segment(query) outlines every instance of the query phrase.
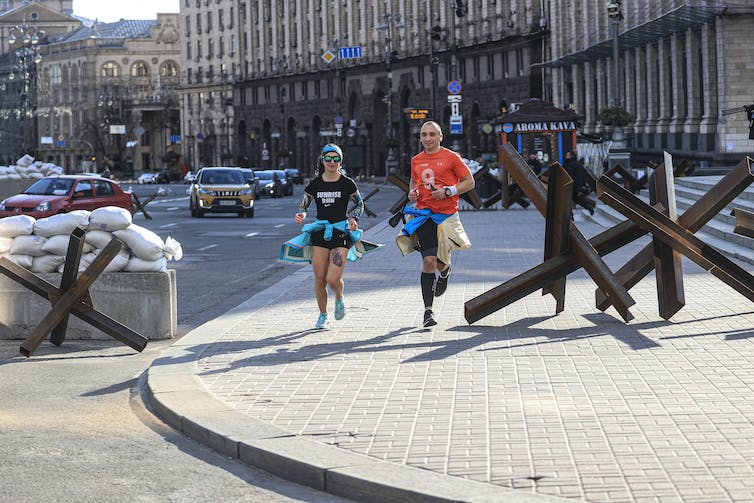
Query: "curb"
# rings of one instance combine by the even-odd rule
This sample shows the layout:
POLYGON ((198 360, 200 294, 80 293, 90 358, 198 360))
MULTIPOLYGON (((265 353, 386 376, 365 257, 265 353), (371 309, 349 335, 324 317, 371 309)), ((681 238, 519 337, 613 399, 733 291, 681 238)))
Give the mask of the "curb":
MULTIPOLYGON (((173 428, 221 453, 290 481, 343 497, 366 502, 492 502, 535 503, 573 501, 555 497, 530 493, 381 460, 311 440, 243 414, 208 393, 197 377, 197 363, 205 349, 250 312, 272 303, 292 288, 296 288, 312 274, 306 266, 214 320, 210 321, 190 332, 160 355, 146 372, 144 399, 163 420, 173 428)), ((389 224, 375 224, 370 232, 378 232, 389 224)))

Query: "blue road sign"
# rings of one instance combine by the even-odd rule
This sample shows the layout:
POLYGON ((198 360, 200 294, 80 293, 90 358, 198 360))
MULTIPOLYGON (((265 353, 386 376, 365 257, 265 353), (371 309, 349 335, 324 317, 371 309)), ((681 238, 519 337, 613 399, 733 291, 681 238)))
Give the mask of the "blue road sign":
POLYGON ((455 80, 448 82, 447 88, 448 92, 452 95, 456 95, 461 93, 462 87, 460 81, 455 80))
POLYGON ((66 142, 63 140, 56 140, 55 143, 55 147, 64 147, 66 146, 66 142))
POLYGON ((343 47, 339 48, 339 59, 357 59, 362 57, 363 53, 362 46, 352 46, 350 47, 343 47))

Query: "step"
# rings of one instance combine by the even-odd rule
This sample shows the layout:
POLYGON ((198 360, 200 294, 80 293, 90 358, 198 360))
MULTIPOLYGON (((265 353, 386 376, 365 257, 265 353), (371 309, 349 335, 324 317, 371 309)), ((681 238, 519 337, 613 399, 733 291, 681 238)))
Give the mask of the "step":
MULTIPOLYGON (((709 191, 723 176, 702 176, 700 177, 682 177, 676 179, 676 190, 680 190, 682 188, 686 188, 698 190, 705 192, 709 191)), ((750 201, 754 202, 754 184, 752 184, 743 191, 736 199, 740 200, 750 201)))

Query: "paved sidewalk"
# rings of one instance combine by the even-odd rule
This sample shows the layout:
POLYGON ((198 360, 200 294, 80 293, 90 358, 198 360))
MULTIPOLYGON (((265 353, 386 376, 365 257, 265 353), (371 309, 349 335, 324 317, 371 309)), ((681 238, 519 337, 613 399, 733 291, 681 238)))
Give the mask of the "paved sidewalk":
MULTIPOLYGON (((358 500, 512 501, 544 501, 561 498, 602 502, 635 501, 750 501, 754 492, 754 343, 754 305, 691 262, 684 260, 686 307, 668 323, 658 316, 653 274, 632 289, 634 321, 626 325, 612 308, 603 314, 594 307, 594 284, 582 270, 568 277, 566 311, 554 317, 554 300, 536 293, 470 326, 463 319, 463 302, 542 261, 545 221, 532 210, 463 212, 461 217, 473 243, 471 250, 454 254, 453 275, 447 293, 435 302, 439 326, 423 330, 418 253, 402 258, 394 244, 395 229, 380 223, 367 233, 370 240, 387 244, 384 248, 347 267, 345 276, 348 316, 329 331, 312 330, 317 315, 310 268, 291 265, 292 276, 183 338, 149 368, 148 387, 151 403, 168 422, 225 453, 300 482, 358 500)), ((613 271, 648 241, 646 237, 606 258, 613 271)), ((587 236, 603 230, 592 222, 578 223, 587 236)))

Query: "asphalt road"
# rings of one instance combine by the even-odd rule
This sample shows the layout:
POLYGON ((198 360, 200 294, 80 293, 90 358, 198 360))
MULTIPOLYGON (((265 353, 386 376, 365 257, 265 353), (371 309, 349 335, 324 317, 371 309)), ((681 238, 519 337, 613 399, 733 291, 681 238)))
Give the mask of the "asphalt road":
MULTIPOLYGON (((61 501, 127 503, 135 502, 294 501, 320 502, 345 501, 281 479, 218 454, 167 427, 141 400, 141 380, 144 371, 162 350, 176 341, 152 341, 140 355, 114 341, 68 341, 60 348, 45 342, 29 360, 18 356, 19 341, 0 341, 0 501, 27 502, 61 501)), ((299 231, 293 219, 303 187, 297 185, 294 197, 259 200, 254 219, 215 215, 199 219, 189 217, 186 184, 162 186, 132 186, 136 194, 145 195, 158 190, 166 192, 146 207, 153 220, 137 215, 134 222, 152 229, 164 238, 170 235, 183 244, 184 259, 168 265, 177 271, 179 336, 233 307, 302 266, 277 262, 281 241, 299 231)), ((386 210, 399 196, 397 189, 381 185, 381 190, 367 203, 380 217, 362 219, 364 229, 387 217, 386 210)))

